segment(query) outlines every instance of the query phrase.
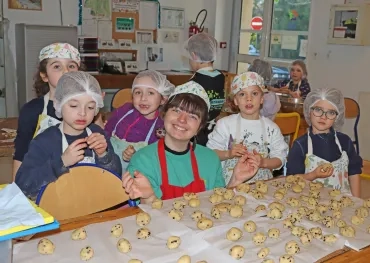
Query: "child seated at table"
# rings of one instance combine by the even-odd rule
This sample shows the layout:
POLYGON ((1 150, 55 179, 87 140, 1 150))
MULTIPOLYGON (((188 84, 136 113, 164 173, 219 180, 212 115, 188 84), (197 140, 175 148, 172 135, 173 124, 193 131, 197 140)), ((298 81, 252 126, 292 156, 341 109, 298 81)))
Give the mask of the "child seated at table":
POLYGON ((138 150, 157 141, 163 128, 163 121, 160 115, 160 107, 167 101, 168 97, 173 91, 175 87, 167 79, 165 75, 153 70, 147 70, 139 73, 134 80, 132 87, 132 103, 127 103, 115 110, 105 126, 106 133, 117 155, 121 157, 122 171, 126 171, 127 166, 134 153, 138 150))
POLYGON ((250 183, 259 180, 266 180, 272 178, 272 169, 280 169, 284 163, 288 148, 283 136, 278 126, 269 119, 260 115, 260 107, 263 102, 264 86, 264 81, 262 77, 256 73, 252 72, 245 72, 235 77, 231 85, 234 103, 238 106, 240 113, 231 115, 223 118, 218 121, 214 130, 209 136, 209 140, 206 146, 215 151, 223 162, 223 173, 226 183, 230 180, 234 167, 240 157, 249 152, 254 154, 258 161, 258 171, 256 175, 247 182, 250 183))
POLYGON ((59 125, 51 126, 32 140, 28 151, 16 175, 15 182, 25 194, 29 198, 34 200, 43 186, 55 181, 62 175, 68 172, 69 168, 79 163, 95 164, 119 175, 122 173, 121 164, 110 143, 105 137, 104 132, 99 126, 92 124, 94 117, 103 106, 103 99, 101 89, 96 79, 88 73, 79 71, 66 73, 59 79, 55 92, 55 99, 54 104, 56 116, 63 119, 59 125))
POLYGON ((327 187, 339 189, 344 193, 352 194, 353 196, 360 197, 360 175, 362 172, 362 159, 357 153, 350 137, 338 131, 344 123, 345 111, 344 97, 339 90, 331 88, 314 90, 309 93, 304 102, 304 114, 306 122, 310 126, 306 134, 295 140, 288 156, 287 169, 287 174, 302 174, 306 180, 322 182, 327 187))
MULTIPOLYGON (((191 81, 177 87, 164 107, 164 124, 166 133, 164 138, 138 151, 132 158, 128 167, 128 171, 123 176, 123 187, 132 199, 141 198, 142 203, 151 203, 155 198, 170 199, 182 196, 186 192, 192 192, 196 193, 212 189, 216 187, 225 187, 225 181, 222 175, 221 164, 217 155, 211 150, 203 146, 191 143, 191 139, 206 125, 208 118, 208 111, 210 107, 210 102, 205 90, 197 83, 191 81)), ((228 183, 228 187, 234 187, 253 176, 258 169, 256 156, 246 153, 236 165, 232 176, 228 183)))

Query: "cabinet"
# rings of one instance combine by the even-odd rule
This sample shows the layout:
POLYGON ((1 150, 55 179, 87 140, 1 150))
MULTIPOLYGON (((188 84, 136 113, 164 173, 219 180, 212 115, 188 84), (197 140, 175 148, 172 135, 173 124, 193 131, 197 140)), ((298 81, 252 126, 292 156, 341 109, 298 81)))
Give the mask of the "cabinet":
POLYGON ((351 45, 366 46, 370 45, 370 4, 346 4, 342 5, 332 5, 330 12, 330 17, 328 37, 328 44, 351 45))

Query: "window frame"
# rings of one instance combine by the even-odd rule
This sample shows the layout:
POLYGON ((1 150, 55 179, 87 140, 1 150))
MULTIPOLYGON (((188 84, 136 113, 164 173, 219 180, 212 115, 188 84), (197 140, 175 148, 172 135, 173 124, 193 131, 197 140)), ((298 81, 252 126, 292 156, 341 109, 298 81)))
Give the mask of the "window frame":
MULTIPOLYGON (((251 64, 254 59, 262 59, 270 62, 272 66, 289 68, 289 67, 294 59, 289 59, 273 58, 269 56, 270 50, 270 46, 271 34, 290 35, 300 35, 308 37, 309 31, 300 31, 278 30, 272 30, 273 9, 274 5, 274 0, 264 0, 263 13, 263 26, 261 30, 241 29, 241 23, 243 0, 234 0, 233 3, 231 41, 230 45, 229 58, 230 58, 228 67, 230 72, 236 73, 238 69, 238 62, 247 63, 251 64), (262 34, 261 47, 259 51, 259 56, 255 56, 246 54, 240 54, 239 52, 240 32, 257 33, 262 34)), ((308 30, 309 30, 310 25, 308 25, 308 30)))

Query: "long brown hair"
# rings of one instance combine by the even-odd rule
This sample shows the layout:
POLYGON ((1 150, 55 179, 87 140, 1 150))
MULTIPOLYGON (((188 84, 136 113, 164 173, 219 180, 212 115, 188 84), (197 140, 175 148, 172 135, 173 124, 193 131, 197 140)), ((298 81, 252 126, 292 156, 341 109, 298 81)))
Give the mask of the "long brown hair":
POLYGON ((305 65, 304 61, 300 60, 296 60, 292 62, 292 66, 296 66, 296 65, 300 67, 302 70, 302 71, 304 78, 307 78, 308 74, 306 64, 305 65))

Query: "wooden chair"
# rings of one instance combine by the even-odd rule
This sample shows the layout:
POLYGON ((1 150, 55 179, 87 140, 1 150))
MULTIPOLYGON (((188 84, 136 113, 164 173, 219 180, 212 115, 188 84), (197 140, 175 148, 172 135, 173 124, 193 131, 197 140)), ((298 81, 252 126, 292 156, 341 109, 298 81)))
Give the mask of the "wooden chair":
POLYGON ((114 95, 112 99, 111 108, 112 111, 122 106, 126 103, 128 102, 132 102, 132 96, 131 89, 119 89, 114 95))
POLYGON ((231 113, 239 111, 238 110, 238 108, 234 106, 231 100, 231 85, 234 78, 237 74, 232 73, 228 72, 223 72, 223 73, 225 76, 225 82, 224 86, 225 94, 225 102, 222 108, 221 113, 220 115, 223 117, 227 116, 231 113))
POLYGON ((354 100, 350 98, 344 98, 345 104, 345 118, 348 119, 355 119, 354 129, 354 133, 355 139, 353 142, 356 148, 356 150, 358 154, 360 153, 359 144, 358 134, 357 127, 359 122, 360 116, 360 108, 358 103, 354 100))
POLYGON ((41 190, 37 198, 36 203, 42 208, 53 216, 58 220, 68 219, 91 214, 105 210, 126 202, 129 198, 122 186, 121 179, 116 175, 102 168, 91 165, 83 165, 70 168, 69 172, 59 177, 55 182, 48 184, 45 188, 41 190))
POLYGON ((281 131, 281 133, 285 136, 290 135, 290 141, 289 145, 291 148, 293 143, 296 138, 297 138, 300 124, 300 116, 297 112, 294 112, 290 113, 277 113, 276 117, 274 121, 279 127, 281 131))

